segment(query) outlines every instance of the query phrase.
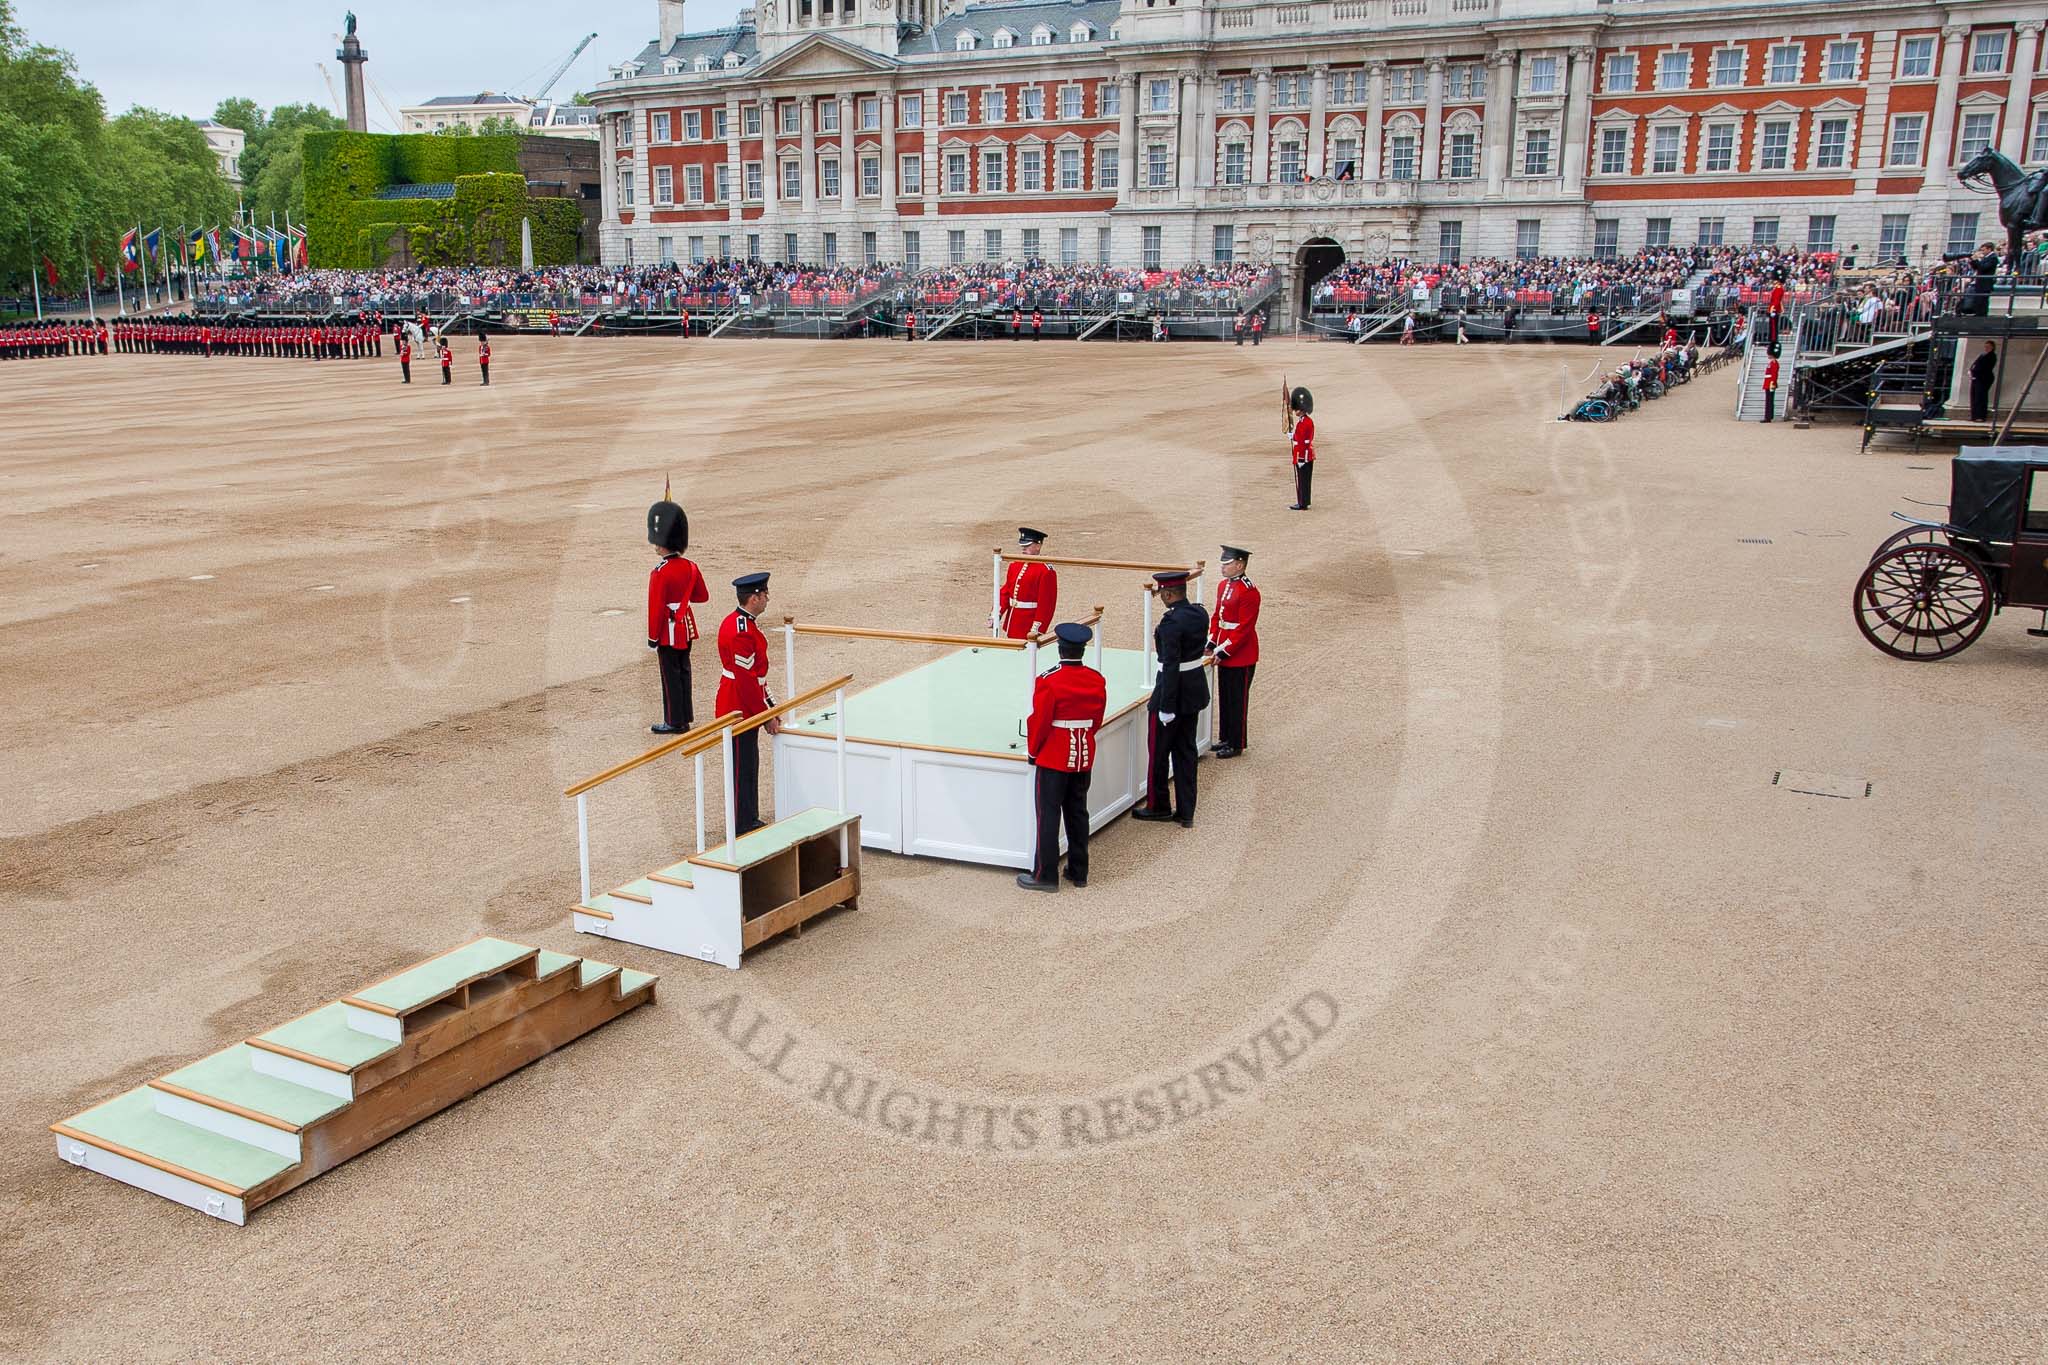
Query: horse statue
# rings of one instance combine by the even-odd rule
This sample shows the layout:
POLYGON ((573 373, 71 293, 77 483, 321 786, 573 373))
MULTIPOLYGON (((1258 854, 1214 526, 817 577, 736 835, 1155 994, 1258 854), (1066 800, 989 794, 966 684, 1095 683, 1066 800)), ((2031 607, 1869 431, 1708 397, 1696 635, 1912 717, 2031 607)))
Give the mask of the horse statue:
POLYGON ((1975 156, 1958 171, 1956 179, 1974 189, 1983 189, 1986 180, 1998 196, 2000 221, 2007 231, 2008 243, 2005 264, 2007 271, 2017 273, 2027 232, 2048 229, 2048 170, 2027 173, 1998 151, 1987 148, 1975 156))

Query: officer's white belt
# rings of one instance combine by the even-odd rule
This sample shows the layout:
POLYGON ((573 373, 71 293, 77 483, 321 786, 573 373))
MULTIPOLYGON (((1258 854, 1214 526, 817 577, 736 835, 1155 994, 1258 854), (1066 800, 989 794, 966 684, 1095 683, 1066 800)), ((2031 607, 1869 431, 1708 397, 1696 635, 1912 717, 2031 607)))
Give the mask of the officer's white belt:
POLYGON ((1226 630, 1234 630, 1239 628, 1240 623, 1230 621, 1218 620, 1215 624, 1219 629, 1226 630))
POLYGON ((1178 664, 1179 671, 1191 671, 1199 669, 1205 666, 1202 660, 1194 660, 1178 664))
POLYGON ((1034 601, 1016 601, 1011 604, 1013 608, 1035 608, 1038 604, 1034 601))
POLYGON ((1073 731, 1085 731, 1093 728, 1095 722, 1084 720, 1056 720, 1051 723, 1054 728, 1073 731))

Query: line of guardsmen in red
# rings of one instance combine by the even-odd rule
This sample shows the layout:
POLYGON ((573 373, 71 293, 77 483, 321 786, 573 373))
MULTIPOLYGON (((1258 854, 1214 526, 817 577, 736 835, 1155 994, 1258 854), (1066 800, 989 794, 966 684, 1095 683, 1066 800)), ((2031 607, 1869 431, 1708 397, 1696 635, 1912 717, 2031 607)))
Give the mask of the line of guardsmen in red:
POLYGON ((114 348, 120 352, 251 356, 268 358, 357 359, 381 356, 384 327, 380 317, 366 314, 356 320, 289 323, 234 319, 205 319, 182 316, 120 320, 113 324, 114 348))
POLYGON ((0 360, 51 358, 66 356, 105 355, 109 353, 110 339, 106 322, 89 319, 74 320, 46 319, 0 325, 0 360))

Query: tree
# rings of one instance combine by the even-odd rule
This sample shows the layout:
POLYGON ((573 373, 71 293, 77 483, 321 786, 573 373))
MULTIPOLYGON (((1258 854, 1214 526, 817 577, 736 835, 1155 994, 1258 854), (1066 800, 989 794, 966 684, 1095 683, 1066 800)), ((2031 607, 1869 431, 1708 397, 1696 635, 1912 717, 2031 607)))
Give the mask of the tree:
POLYGON ((478 127, 476 131, 479 136, 500 135, 517 135, 524 131, 519 121, 510 115, 498 115, 485 118, 478 127))
MULTIPOLYGON (((245 185, 253 190, 266 182, 266 171, 273 158, 292 154, 300 134, 308 130, 334 130, 343 127, 343 121, 321 106, 310 104, 284 104, 266 112, 253 101, 240 96, 221 100, 214 113, 214 122, 243 129, 247 140, 239 163, 245 185)), ((287 194, 280 190, 259 211, 260 218, 273 208, 281 213, 287 194)))
POLYGON ((434 135, 449 137, 468 137, 474 135, 474 131, 467 123, 456 122, 434 129, 434 135))

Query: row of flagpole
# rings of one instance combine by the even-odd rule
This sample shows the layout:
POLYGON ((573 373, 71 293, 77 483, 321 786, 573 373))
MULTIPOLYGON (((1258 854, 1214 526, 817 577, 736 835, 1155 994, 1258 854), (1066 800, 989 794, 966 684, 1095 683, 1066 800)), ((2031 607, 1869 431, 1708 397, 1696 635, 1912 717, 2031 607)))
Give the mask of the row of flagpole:
MULTIPOLYGON (((163 259, 163 227, 144 233, 139 223, 119 240, 115 276, 118 316, 128 314, 124 276, 140 271, 143 311, 159 306, 153 289, 160 284, 166 305, 172 298, 171 276, 163 259), (150 261, 159 264, 157 280, 151 281, 150 261)), ((269 228, 254 224, 246 231, 238 225, 225 229, 234 243, 234 258, 260 265, 267 259, 271 269, 285 271, 306 265, 305 226, 292 224, 287 213, 283 230, 278 230, 274 214, 269 228)), ((174 262, 184 274, 187 299, 192 297, 192 273, 211 260, 217 269, 227 262, 220 227, 190 230, 180 227, 174 239, 178 254, 174 262)), ((30 271, 36 318, 44 318, 42 288, 45 282, 53 289, 60 283, 57 262, 37 250, 32 223, 29 228, 30 260, 41 264, 30 271)), ((87 263, 85 282, 89 315, 96 318, 98 305, 93 288, 95 274, 103 291, 106 281, 105 265, 92 253, 89 235, 80 236, 87 263)))

